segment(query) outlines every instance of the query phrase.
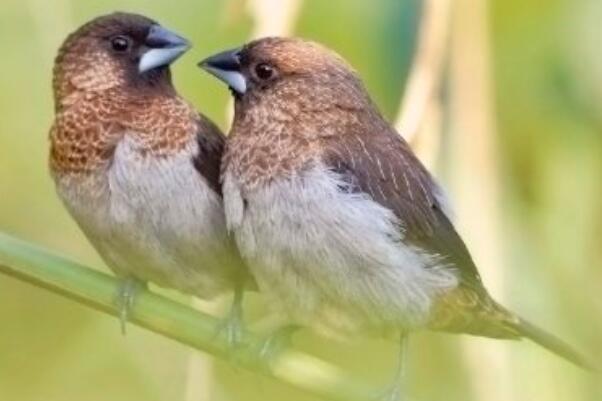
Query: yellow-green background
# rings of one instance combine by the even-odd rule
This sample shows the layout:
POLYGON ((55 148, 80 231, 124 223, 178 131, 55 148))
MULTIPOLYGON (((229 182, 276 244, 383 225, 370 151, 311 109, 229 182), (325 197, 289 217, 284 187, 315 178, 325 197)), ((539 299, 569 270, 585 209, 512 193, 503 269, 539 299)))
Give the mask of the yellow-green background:
MULTIPOLYGON (((593 361, 602 358, 602 2, 598 0, 494 0, 489 6, 496 131, 496 151, 500 164, 499 172, 502 251, 506 291, 503 298, 517 311, 578 345, 593 361)), ((246 41, 254 25, 241 0, 223 1, 2 0, 0 7, 0 229, 58 251, 92 266, 102 267, 101 261, 59 203, 46 169, 47 132, 52 120, 51 71, 54 54, 65 35, 93 16, 115 10, 137 11, 153 17, 191 39, 196 47, 174 67, 175 81, 182 94, 225 128, 228 95, 224 87, 194 66, 205 54, 246 41)), ((127 337, 122 337, 116 320, 11 278, 0 277, 0 401, 141 400, 185 400, 189 349, 131 326, 127 337)), ((357 68, 387 118, 394 119, 412 56, 420 0, 306 0, 300 12, 296 33, 325 43, 340 52, 357 68)), ((467 401, 477 399, 475 381, 494 380, 500 372, 484 358, 478 369, 468 369, 458 337, 420 333, 413 340, 409 386, 415 400, 467 401)), ((598 377, 584 373, 531 344, 498 342, 512 367, 508 372, 515 400, 562 401, 602 401, 598 377)), ((215 400, 312 400, 289 387, 218 362, 212 376, 198 375, 199 386, 210 388, 215 400)), ((393 367, 394 347, 376 340, 340 345, 301 335, 299 345, 375 380, 385 382, 393 367)))

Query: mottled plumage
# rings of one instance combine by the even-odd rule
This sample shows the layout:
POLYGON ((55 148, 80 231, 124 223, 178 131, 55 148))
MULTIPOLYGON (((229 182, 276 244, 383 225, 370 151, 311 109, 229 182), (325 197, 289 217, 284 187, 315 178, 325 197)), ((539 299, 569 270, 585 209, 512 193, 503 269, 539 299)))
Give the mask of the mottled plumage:
POLYGON ((118 13, 94 19, 67 38, 58 55, 54 72, 56 115, 51 131, 50 169, 60 196, 71 214, 111 269, 121 278, 152 282, 203 298, 210 298, 229 290, 241 290, 247 279, 247 273, 227 232, 219 183, 219 168, 225 138, 218 128, 178 95, 172 85, 168 65, 188 48, 188 43, 145 17, 129 14, 118 13))
POLYGON ((229 84, 235 93, 235 116, 222 167, 223 192, 228 225, 261 290, 293 324, 312 327, 326 334, 406 332, 423 328, 503 338, 528 337, 578 364, 584 364, 583 359, 565 344, 524 321, 495 302, 484 288, 468 250, 454 228, 443 192, 404 141, 381 116, 355 72, 338 56, 317 44, 297 39, 267 38, 252 42, 239 49, 214 56, 201 63, 204 68, 229 84))

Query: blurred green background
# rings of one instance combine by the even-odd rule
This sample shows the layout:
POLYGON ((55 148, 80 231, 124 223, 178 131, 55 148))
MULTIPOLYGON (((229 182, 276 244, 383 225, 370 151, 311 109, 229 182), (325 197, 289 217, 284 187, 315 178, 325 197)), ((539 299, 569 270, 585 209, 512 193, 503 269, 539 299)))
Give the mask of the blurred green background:
MULTIPOLYGON (((486 14, 489 32, 488 53, 474 55, 489 59, 492 93, 496 171, 495 181, 500 191, 496 206, 501 220, 498 236, 501 259, 495 263, 506 284, 498 297, 518 312, 572 342, 595 361, 602 358, 602 14, 601 0, 494 0, 486 14)), ((149 1, 2 0, 0 14, 0 230, 40 244, 99 269, 104 265, 58 201, 46 168, 47 133, 52 121, 51 72, 54 55, 64 36, 94 16, 116 10, 136 11, 154 18, 192 40, 195 46, 174 68, 175 81, 181 93, 226 130, 228 94, 222 85, 197 69, 194 63, 212 52, 247 41, 255 25, 245 1, 149 1)), ((0 276, 0 401, 189 400, 313 400, 287 386, 198 354, 191 371, 191 351, 176 343, 132 326, 123 338, 116 320, 14 279, 0 276)), ((598 376, 584 373, 532 344, 475 339, 463 341, 457 336, 421 334, 412 337, 409 386, 413 399, 459 401, 504 399, 551 401, 602 401, 602 387, 598 376), (488 360, 489 353, 466 354, 465 345, 470 342, 497 349, 505 362, 501 366, 488 360), (478 383, 494 383, 503 376, 503 388, 478 383)), ((302 0, 294 33, 323 42, 338 51, 357 68, 386 117, 394 121, 412 60, 421 6, 420 0, 302 0)), ((300 347, 343 365, 377 382, 386 383, 394 365, 395 347, 377 340, 335 345, 302 333, 297 340, 300 347)), ((443 163, 437 163, 444 183, 454 179, 443 163)), ((453 144, 443 138, 441 160, 453 144)), ((453 107, 446 109, 444 100, 444 120, 453 118, 453 107)), ((259 298, 250 299, 253 309, 261 309, 259 298)), ((494 281, 484 270, 484 282, 494 281)), ((470 232, 468 238, 479 237, 479 232, 470 232)), ((458 90, 472 91, 471 84, 458 90)), ((475 181, 473 191, 482 190, 475 181)))

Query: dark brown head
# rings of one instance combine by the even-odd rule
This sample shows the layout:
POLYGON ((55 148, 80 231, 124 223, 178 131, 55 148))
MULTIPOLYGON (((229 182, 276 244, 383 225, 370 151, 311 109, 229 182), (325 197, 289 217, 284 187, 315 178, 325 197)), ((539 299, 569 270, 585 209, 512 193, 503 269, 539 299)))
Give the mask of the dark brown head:
POLYGON ((298 116, 305 111, 310 112, 335 108, 358 110, 372 105, 359 78, 350 66, 337 54, 316 43, 296 38, 282 38, 272 37, 251 42, 241 48, 220 53, 210 57, 200 63, 201 67, 217 77, 229 86, 237 100, 237 113, 246 113, 255 107, 268 108, 277 113, 293 113, 298 116))
POLYGON ((75 93, 106 90, 120 86, 156 85, 162 83, 170 83, 169 65, 191 47, 188 41, 162 27, 153 20, 139 15, 126 13, 114 13, 109 15, 99 17, 85 24, 67 38, 61 47, 55 62, 53 82, 56 106, 60 108, 65 99, 75 93))

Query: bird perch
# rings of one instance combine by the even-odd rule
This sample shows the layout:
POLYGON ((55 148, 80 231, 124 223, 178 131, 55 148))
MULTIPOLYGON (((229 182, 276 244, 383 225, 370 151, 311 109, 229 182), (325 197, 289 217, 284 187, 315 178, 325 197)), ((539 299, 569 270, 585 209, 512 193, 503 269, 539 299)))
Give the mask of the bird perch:
MULTIPOLYGON (((134 324, 218 357, 233 361, 239 366, 289 384, 307 392, 327 399, 344 401, 365 400, 373 398, 377 392, 376 388, 363 383, 332 364, 307 354, 291 349, 283 350, 268 360, 260 357, 261 339, 250 333, 246 333, 243 346, 232 349, 225 340, 217 336, 217 319, 187 306, 147 291, 141 291, 136 300, 130 321, 134 324)), ((0 272, 7 275, 45 289, 110 315, 117 316, 118 312, 114 302, 118 284, 116 279, 108 275, 86 267, 0 232, 0 272)))

